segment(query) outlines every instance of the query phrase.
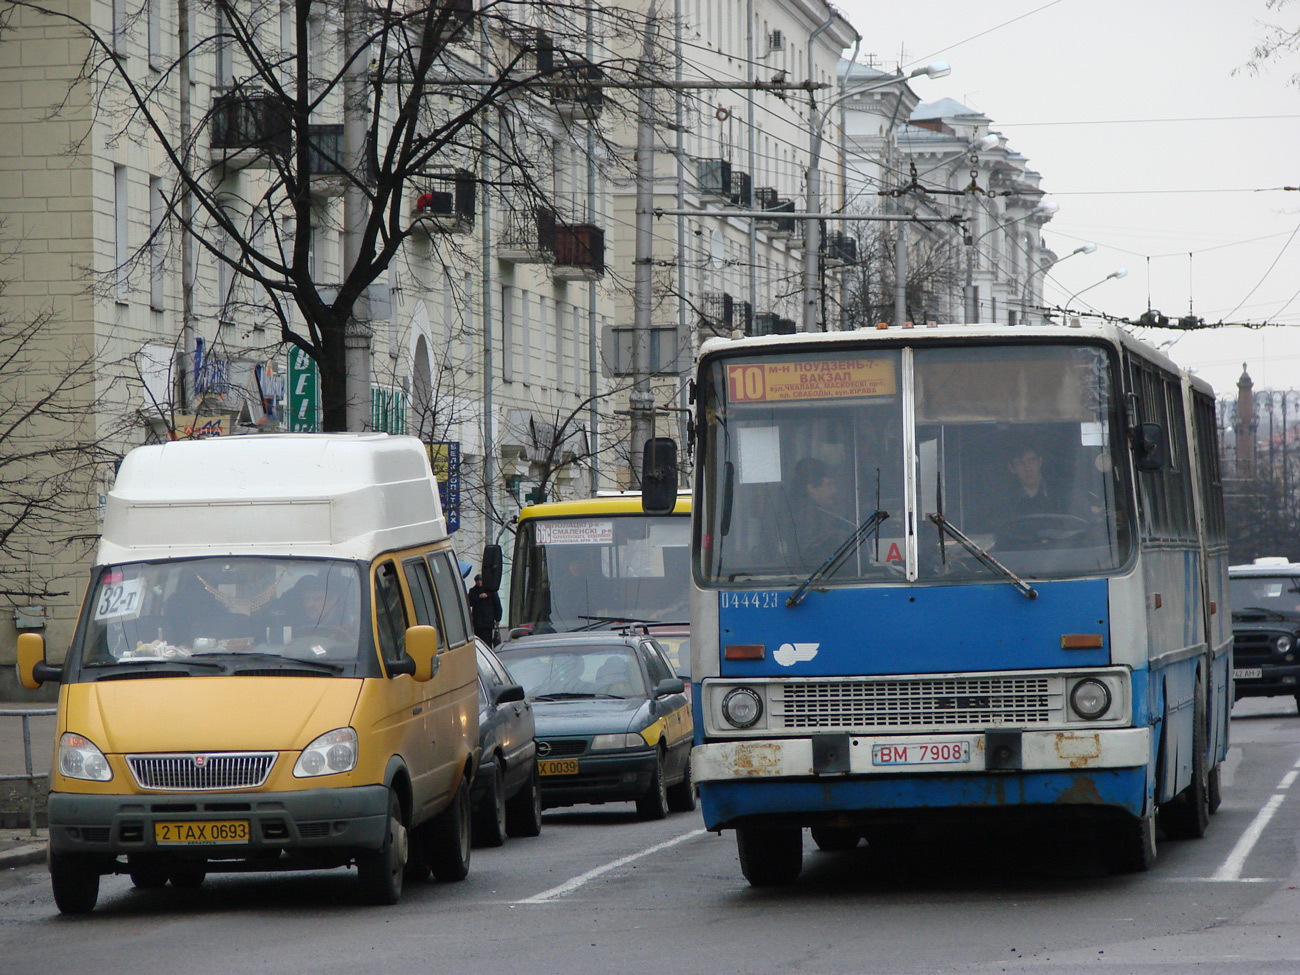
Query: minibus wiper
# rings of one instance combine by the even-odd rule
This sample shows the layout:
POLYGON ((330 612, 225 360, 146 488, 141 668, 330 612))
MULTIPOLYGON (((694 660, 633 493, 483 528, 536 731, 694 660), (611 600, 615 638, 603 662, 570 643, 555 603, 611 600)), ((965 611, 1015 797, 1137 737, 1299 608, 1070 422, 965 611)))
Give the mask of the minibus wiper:
POLYGON ((819 579, 827 575, 839 566, 851 551, 878 530, 880 524, 889 517, 888 511, 876 510, 864 520, 826 560, 810 575, 797 588, 786 600, 786 607, 794 607, 801 602, 810 586, 819 579))
POLYGON ((1029 599, 1036 599, 1038 595, 1037 591, 1027 584, 980 546, 957 528, 940 513, 932 513, 927 516, 939 529, 941 538, 945 532, 960 544, 982 564, 1006 577, 1020 591, 1029 599))
MULTIPOLYGON (((200 654, 205 657, 221 657, 226 659, 227 663, 218 665, 236 671, 239 666, 251 662, 255 662, 264 665, 271 662, 283 665, 288 668, 299 667, 317 668, 334 673, 341 673, 345 668, 340 664, 263 652, 254 653, 239 651, 213 651, 200 654)), ((207 661, 202 661, 203 664, 210 665, 207 661)))

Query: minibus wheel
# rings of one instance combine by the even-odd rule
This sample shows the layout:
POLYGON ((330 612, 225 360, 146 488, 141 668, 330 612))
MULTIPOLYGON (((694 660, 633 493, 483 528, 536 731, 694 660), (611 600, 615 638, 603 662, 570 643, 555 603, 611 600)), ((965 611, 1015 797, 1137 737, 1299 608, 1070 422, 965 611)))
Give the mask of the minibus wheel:
POLYGON ((141 889, 157 889, 165 886, 169 878, 167 861, 155 855, 143 854, 133 854, 128 856, 128 870, 130 878, 134 886, 141 889))
POLYGON ((780 886, 793 883, 802 869, 802 829, 798 827, 761 828, 757 827, 737 827, 737 846, 742 873, 752 887, 780 886))
POLYGON ((84 857, 61 855, 51 855, 49 865, 54 899, 61 913, 73 915, 92 913, 97 901, 100 883, 100 872, 96 863, 84 857))
POLYGON ((401 896, 408 849, 407 831, 402 819, 402 810, 400 800, 395 790, 389 787, 388 826, 383 844, 379 850, 369 850, 358 853, 355 859, 362 896, 369 903, 379 905, 389 905, 397 903, 401 896))
POLYGON ((445 882, 461 881, 468 875, 471 856, 470 807, 470 784, 467 777, 463 777, 449 807, 437 816, 430 831, 430 841, 427 848, 428 862, 437 880, 445 882))

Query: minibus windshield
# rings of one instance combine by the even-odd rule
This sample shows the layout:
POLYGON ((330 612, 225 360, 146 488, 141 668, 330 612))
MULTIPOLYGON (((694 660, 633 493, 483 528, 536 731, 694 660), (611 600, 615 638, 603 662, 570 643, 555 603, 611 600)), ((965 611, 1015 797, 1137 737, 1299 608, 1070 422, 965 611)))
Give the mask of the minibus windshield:
POLYGON ((87 600, 79 654, 82 670, 190 663, 200 672, 240 672, 251 666, 271 672, 288 662, 323 674, 340 673, 359 658, 363 617, 359 566, 348 561, 263 557, 220 557, 148 563, 128 563, 103 566, 87 600))

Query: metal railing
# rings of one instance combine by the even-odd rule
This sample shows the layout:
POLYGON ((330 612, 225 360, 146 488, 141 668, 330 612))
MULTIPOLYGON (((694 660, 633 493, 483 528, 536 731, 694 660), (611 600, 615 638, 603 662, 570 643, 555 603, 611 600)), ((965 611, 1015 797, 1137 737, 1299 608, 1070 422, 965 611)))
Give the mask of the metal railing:
POLYGON ((0 781, 26 781, 28 786, 29 818, 29 830, 32 836, 38 836, 36 822, 37 780, 45 778, 45 774, 34 775, 32 758, 30 718, 50 716, 57 714, 57 708, 45 708, 43 709, 0 709, 0 718, 13 717, 20 717, 22 721, 23 745, 25 770, 25 774, 0 774, 0 781))

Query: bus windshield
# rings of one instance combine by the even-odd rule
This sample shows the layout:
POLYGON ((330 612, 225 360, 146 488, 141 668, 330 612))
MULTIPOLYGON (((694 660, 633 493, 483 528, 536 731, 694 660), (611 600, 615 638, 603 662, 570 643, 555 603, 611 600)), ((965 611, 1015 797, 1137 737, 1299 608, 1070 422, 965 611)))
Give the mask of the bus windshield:
POLYGON ((1012 345, 773 352, 713 360, 704 373, 705 419, 699 557, 703 581, 796 584, 813 576, 819 585, 860 582, 994 581, 1001 571, 1046 579, 1116 570, 1127 559, 1131 526, 1122 464, 1112 463, 1112 451, 1121 439, 1111 358, 1102 347, 1019 343, 1012 345))
POLYGON ((520 521, 512 581, 511 626, 530 626, 540 632, 591 629, 633 620, 654 623, 687 623, 688 615, 690 521, 686 513, 659 517, 612 513, 605 515, 536 518, 520 521))

